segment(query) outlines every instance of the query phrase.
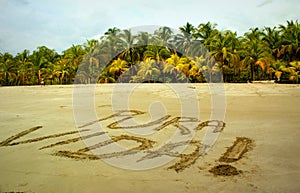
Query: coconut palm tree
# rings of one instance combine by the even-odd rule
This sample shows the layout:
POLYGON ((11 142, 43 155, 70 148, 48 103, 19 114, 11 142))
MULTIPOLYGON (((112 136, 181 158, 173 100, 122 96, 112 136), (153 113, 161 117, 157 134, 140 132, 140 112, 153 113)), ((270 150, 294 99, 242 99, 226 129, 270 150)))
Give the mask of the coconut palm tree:
POLYGON ((298 83, 299 77, 300 79, 300 62, 298 61, 292 61, 294 62, 290 62, 287 68, 285 68, 285 71, 289 73, 289 77, 290 81, 293 81, 294 83, 298 83))
POLYGON ((17 76, 16 85, 26 85, 28 80, 28 74, 29 70, 31 66, 31 61, 30 63, 29 57, 30 53, 29 50, 25 50, 21 53, 18 53, 15 58, 16 63, 17 67, 17 76))
POLYGON ((262 74, 264 73, 267 68, 267 66, 271 64, 272 60, 271 49, 264 43, 266 42, 261 41, 262 37, 262 32, 257 28, 253 29, 251 29, 251 32, 245 34, 245 38, 242 41, 243 46, 242 57, 244 58, 241 63, 243 67, 250 66, 250 70, 251 80, 256 80, 254 79, 258 78, 258 74, 255 74, 259 72, 259 71, 257 67, 260 66, 261 68, 262 74))
POLYGON ((15 64, 13 56, 9 53, 3 53, 5 54, 1 54, 0 61, 0 69, 1 85, 12 85, 13 83, 12 79, 15 77, 16 73, 17 66, 15 64))
POLYGON ((171 41, 173 34, 173 30, 172 32, 171 28, 167 27, 160 27, 159 29, 154 32, 154 37, 153 35, 155 44, 156 45, 164 47, 171 47, 170 44, 170 39, 171 41))
POLYGON ((271 28, 269 27, 265 27, 262 36, 263 36, 262 41, 266 42, 266 45, 271 49, 272 53, 274 59, 277 60, 279 59, 279 53, 281 45, 280 38, 281 40, 280 34, 278 30, 276 30, 276 27, 271 28))
POLYGON ((68 84, 72 82, 75 75, 79 66, 82 62, 87 52, 86 51, 81 45, 72 45, 70 48, 64 51, 63 50, 63 55, 61 61, 61 65, 59 66, 65 66, 64 69, 68 71, 68 75, 67 80, 66 80, 68 84))
POLYGON ((164 70, 165 73, 169 73, 173 78, 174 80, 172 81, 176 81, 176 83, 179 78, 182 80, 188 77, 188 72, 191 66, 190 63, 190 59, 189 59, 186 57, 180 57, 176 54, 172 54, 166 61, 166 67, 164 70), (177 69, 176 70, 175 72, 173 68, 177 69), (178 73, 178 72, 182 72, 183 73, 178 73))
POLYGON ((114 75, 114 80, 117 80, 120 76, 120 82, 122 82, 122 73, 128 69, 128 63, 126 61, 119 58, 115 60, 114 60, 110 66, 109 67, 109 71, 108 69, 109 73, 110 73, 114 75))
POLYGON ((214 38, 211 41, 209 46, 211 51, 210 50, 210 54, 214 57, 223 73, 224 77, 224 81, 227 81, 227 78, 228 74, 232 74, 230 75, 236 74, 236 70, 239 63, 240 59, 237 49, 238 49, 239 41, 236 33, 234 33, 230 31, 226 31, 224 32, 215 32, 214 38))
MULTIPOLYGON (((203 23, 199 24, 197 28, 195 28, 193 35, 196 38, 200 40, 201 44, 202 44, 208 49, 210 49, 209 45, 210 45, 210 43, 213 39, 214 34, 218 33, 218 30, 216 28, 217 24, 213 24, 209 22, 205 23, 203 23)), ((212 50, 208 50, 210 51, 212 50)))
POLYGON ((143 54, 143 58, 144 60, 148 58, 155 59, 153 60, 159 61, 163 61, 170 57, 170 52, 164 47, 153 45, 149 45, 148 44, 147 49, 143 54))
POLYGON ((149 81, 147 82, 150 83, 152 81, 156 82, 154 81, 158 79, 154 79, 151 77, 159 77, 160 73, 160 71, 157 67, 157 62, 154 60, 150 58, 148 58, 141 62, 139 64, 139 70, 137 74, 137 75, 141 77, 145 80, 145 79, 149 81))
POLYGON ((187 22, 184 26, 179 28, 181 33, 182 34, 177 34, 174 36, 172 41, 173 43, 176 47, 176 51, 186 56, 190 56, 190 53, 189 53, 192 42, 195 38, 192 35, 193 31, 194 33, 195 28, 193 25, 187 22))
POLYGON ((273 75, 278 79, 275 81, 279 82, 283 72, 286 70, 286 66, 287 66, 286 62, 279 60, 275 61, 273 61, 270 66, 267 70, 267 74, 269 75, 271 79, 273 79, 273 75))
POLYGON ((152 44, 152 35, 147 32, 139 32, 137 36, 136 35, 137 43, 137 44, 135 45, 144 47, 151 44, 152 44))
POLYGON ((84 50, 86 53, 91 52, 92 52, 99 42, 98 40, 93 39, 91 40, 87 40, 85 44, 83 45, 84 49, 84 50))
POLYGON ((122 40, 120 38, 120 32, 121 30, 115 27, 114 28, 110 28, 106 33, 105 31, 105 35, 101 37, 99 44, 97 45, 97 49, 98 50, 94 51, 93 56, 98 55, 98 60, 103 62, 99 62, 102 63, 103 63, 104 66, 108 64, 119 55, 123 50, 124 52, 124 48, 122 40))
POLYGON ((115 83, 116 81, 112 76, 111 78, 111 74, 106 70, 107 71, 103 71, 100 75, 98 81, 98 83, 115 83))
POLYGON ((287 21, 287 26, 281 25, 279 27, 281 34, 281 43, 282 45, 280 51, 278 52, 278 56, 283 58, 284 59, 289 62, 296 60, 300 60, 300 25, 297 20, 296 22, 293 21, 287 21))
POLYGON ((58 63, 59 64, 55 66, 55 72, 56 76, 59 80, 59 82, 61 85, 66 83, 67 82, 66 77, 68 77, 69 73, 69 69, 67 65, 62 61, 58 63))
POLYGON ((133 54, 137 54, 137 53, 134 47, 135 47, 136 43, 136 36, 132 35, 131 30, 125 29, 127 30, 123 30, 120 34, 120 40, 121 40, 123 45, 123 49, 126 51, 122 53, 122 55, 123 59, 127 60, 130 64, 131 66, 133 65, 136 58, 137 57, 133 54))

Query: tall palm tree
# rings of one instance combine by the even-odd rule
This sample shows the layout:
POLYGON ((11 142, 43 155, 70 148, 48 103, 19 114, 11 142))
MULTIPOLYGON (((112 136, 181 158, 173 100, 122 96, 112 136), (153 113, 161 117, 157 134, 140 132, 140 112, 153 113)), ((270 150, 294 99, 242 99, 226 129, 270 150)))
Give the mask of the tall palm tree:
POLYGON ((97 45, 99 42, 98 40, 93 39, 91 40, 87 40, 85 44, 84 45, 84 49, 86 53, 93 51, 93 50, 97 45))
POLYGON ((75 75, 79 66, 82 62, 87 52, 86 51, 81 45, 72 45, 71 47, 63 52, 63 56, 61 60, 61 66, 65 66, 64 69, 66 69, 68 72, 68 77, 67 82, 68 84, 72 82, 75 75))
POLYGON ((158 46, 163 47, 169 51, 170 53, 175 54, 176 52, 176 46, 172 41, 172 40, 174 37, 174 33, 171 28, 167 27, 160 27, 160 28, 154 31, 153 37, 151 41, 153 45, 157 45, 158 46))
POLYGON ((276 60, 279 59, 279 53, 281 45, 280 38, 280 34, 278 30, 276 30, 276 27, 271 28, 269 27, 265 27, 262 36, 263 36, 262 41, 266 42, 266 44, 272 51, 273 58, 276 60))
POLYGON ((250 66, 250 72, 251 80, 256 80, 254 79, 258 78, 258 74, 255 74, 259 72, 259 71, 257 67, 260 66, 261 68, 262 73, 264 73, 267 67, 272 61, 271 51, 269 47, 262 41, 261 42, 262 36, 262 32, 257 28, 253 29, 252 28, 250 33, 246 33, 242 43, 243 43, 243 50, 242 57, 244 58, 242 61, 242 66, 247 67, 245 66, 250 66))
POLYGON ((45 73, 45 70, 48 66, 49 64, 54 63, 55 60, 58 55, 57 54, 55 51, 50 49, 45 46, 40 46, 42 47, 38 47, 37 50, 33 51, 33 53, 34 54, 30 55, 30 60, 32 63, 34 72, 36 75, 35 83, 38 83, 41 79, 43 75, 41 72, 44 71, 45 73))
POLYGON ((290 62, 288 67, 284 70, 289 73, 289 79, 294 82, 297 83, 298 83, 298 81, 300 77, 300 61, 292 61, 294 62, 290 62))
POLYGON ((115 83, 116 81, 112 76, 111 78, 111 74, 107 71, 103 71, 100 75, 99 78, 98 83, 115 83))
POLYGON ((28 76, 27 78, 28 74, 27 72, 30 67, 31 63, 29 59, 30 52, 28 51, 30 50, 25 50, 21 53, 18 53, 15 58, 15 60, 17 64, 18 67, 17 72, 17 80, 16 85, 25 85, 27 84, 28 76))
MULTIPOLYGON (((196 28, 194 34, 193 32, 193 36, 199 39, 200 39, 201 43, 205 45, 203 46, 208 46, 209 44, 212 39, 211 37, 219 30, 216 30, 216 24, 213 24, 209 22, 205 23, 202 23, 198 25, 198 28, 196 28)), ((209 47, 208 48, 209 50, 209 47)))
POLYGON ((275 80, 279 82, 283 72, 286 70, 286 66, 287 64, 283 61, 278 60, 273 62, 272 62, 270 66, 267 70, 267 74, 269 74, 270 78, 273 79, 273 75, 276 75, 274 76, 278 79, 277 80, 275 80))
POLYGON ((279 26, 281 34, 281 43, 282 45, 278 55, 282 57, 289 62, 293 61, 294 60, 300 60, 300 25, 297 20, 296 22, 291 21, 287 21, 287 26, 281 25, 279 26))
POLYGON ((139 32, 137 36, 136 37, 137 41, 137 45, 140 46, 146 46, 152 44, 152 35, 147 32, 139 32))
POLYGON ((126 59, 128 56, 129 58, 129 60, 128 60, 131 64, 131 66, 134 62, 134 49, 136 42, 135 43, 136 37, 131 32, 131 30, 125 29, 127 30, 123 30, 120 34, 120 39, 122 42, 124 47, 123 47, 126 52, 124 52, 124 54, 123 58, 126 59))
POLYGON ((14 77, 16 72, 17 66, 15 64, 14 59, 12 55, 8 53, 5 53, 1 55, 0 60, 0 74, 2 78, 1 81, 1 85, 11 85, 12 83, 12 81, 10 79, 14 77))
POLYGON ((137 36, 136 37, 137 43, 135 48, 138 53, 139 58, 135 59, 138 61, 142 61, 144 58, 144 53, 152 47, 153 47, 153 36, 147 32, 139 32, 137 36))
POLYGON ((120 82, 122 82, 122 73, 128 69, 127 65, 128 63, 126 61, 119 58, 115 60, 114 60, 110 66, 109 69, 109 73, 110 73, 114 75, 114 80, 117 80, 120 76, 120 82))
POLYGON ((143 54, 143 58, 144 60, 148 58, 155 59, 153 60, 159 61, 163 61, 170 57, 170 53, 169 50, 168 50, 164 47, 153 45, 148 45, 147 48, 143 54))
POLYGON ((190 77, 188 77, 191 82, 199 82, 203 81, 202 72, 200 68, 196 65, 194 63, 194 66, 193 64, 189 70, 188 75, 190 77))
POLYGON ((139 51, 137 45, 136 47, 137 42, 136 40, 136 36, 133 35, 131 31, 132 30, 123 30, 120 34, 120 40, 122 41, 123 49, 122 53, 118 56, 120 57, 124 60, 125 60, 129 63, 131 75, 135 74, 134 73, 134 70, 133 65, 135 65, 135 62, 140 60, 139 51))
POLYGON ((153 81, 152 76, 159 77, 160 73, 160 71, 157 67, 157 62, 154 60, 150 58, 148 58, 144 61, 140 62, 139 67, 140 67, 138 73, 136 74, 144 79, 148 80, 148 84, 149 83, 152 81, 156 82, 155 81, 155 78, 153 81))
POLYGON ((193 25, 187 22, 184 26, 179 28, 181 33, 182 34, 176 34, 174 37, 173 41, 176 46, 176 50, 186 56, 190 56, 189 50, 193 40, 194 40, 194 36, 193 38, 192 34, 194 32, 195 28, 193 25))
POLYGON ((172 47, 169 44, 171 39, 173 35, 173 30, 172 32, 171 28, 167 27, 160 27, 159 29, 154 32, 154 39, 156 39, 157 40, 156 45, 162 46, 165 47, 172 47))
POLYGON ((114 28, 110 28, 106 33, 105 31, 105 35, 101 37, 100 41, 97 47, 98 48, 94 54, 95 55, 99 54, 99 53, 96 52, 100 52, 100 54, 98 57, 99 60, 102 61, 103 65, 107 65, 109 63, 114 59, 120 54, 120 52, 124 51, 123 43, 121 39, 120 38, 120 34, 121 30, 115 27, 114 28))
POLYGON ((59 64, 55 66, 55 73, 57 78, 58 76, 59 82, 61 85, 67 82, 66 78, 69 74, 69 69, 67 65, 62 61, 58 63, 59 64))
POLYGON ((188 71, 190 68, 190 60, 186 57, 180 57, 176 54, 172 54, 171 57, 166 60, 166 67, 164 71, 167 73, 170 73, 173 78, 173 81, 177 82, 179 78, 182 79, 183 79, 186 77, 188 77, 188 71), (177 69, 176 70, 175 72, 173 68, 177 69), (181 74, 177 72, 182 72, 181 74))
POLYGON ((226 82, 228 80, 226 79, 228 74, 236 74, 236 69, 238 65, 240 58, 238 53, 237 52, 239 41, 237 37, 237 34, 230 31, 226 31, 224 32, 219 32, 215 34, 214 38, 211 42, 210 44, 210 48, 211 52, 210 53, 215 59, 219 65, 220 68, 223 72, 224 78, 226 82))

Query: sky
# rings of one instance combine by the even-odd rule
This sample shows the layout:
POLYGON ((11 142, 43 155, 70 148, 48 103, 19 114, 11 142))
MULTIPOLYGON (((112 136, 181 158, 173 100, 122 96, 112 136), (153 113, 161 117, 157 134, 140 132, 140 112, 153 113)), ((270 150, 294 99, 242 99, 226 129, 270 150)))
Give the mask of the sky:
POLYGON ((25 49, 32 51, 39 46, 46 46, 51 49, 55 50, 59 53, 75 44, 83 44, 88 39, 98 38, 104 34, 109 28, 116 27, 120 29, 126 29, 134 27, 149 25, 167 26, 176 29, 184 25, 188 22, 195 26, 207 22, 216 23, 219 30, 224 30, 228 29, 237 32, 240 36, 253 27, 278 26, 278 24, 286 24, 286 20, 300 20, 300 0, 181 0, 92 0, 0 0, 0 53, 9 52, 14 55, 21 52, 25 49))

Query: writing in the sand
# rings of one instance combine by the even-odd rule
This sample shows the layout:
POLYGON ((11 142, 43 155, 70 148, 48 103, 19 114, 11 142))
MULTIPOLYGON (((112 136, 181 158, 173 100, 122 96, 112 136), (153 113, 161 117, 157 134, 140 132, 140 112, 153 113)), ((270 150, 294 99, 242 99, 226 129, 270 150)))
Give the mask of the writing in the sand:
MULTIPOLYGON (((167 115, 161 117, 153 121, 144 124, 128 125, 121 124, 146 112, 135 110, 123 110, 108 116, 79 126, 77 130, 37 137, 28 139, 21 140, 19 139, 44 127, 38 126, 25 130, 7 138, 0 143, 0 147, 14 146, 38 142, 52 139, 56 139, 56 142, 46 145, 39 147, 39 150, 48 149, 78 142, 79 141, 88 139, 99 136, 106 135, 108 131, 95 131, 90 128, 94 124, 112 119, 117 121, 110 122, 105 125, 108 130, 127 129, 140 129, 152 126, 152 129, 157 132, 172 126, 179 129, 181 135, 189 135, 193 131, 199 131, 208 126, 212 128, 214 133, 221 132, 224 128, 226 124, 222 121, 214 120, 204 121, 200 121, 192 117, 174 117, 167 115), (76 137, 60 140, 58 140, 65 136, 69 136, 80 133, 82 137, 76 137), (190 123, 194 123, 195 127, 191 128, 186 127, 183 123, 190 123)), ((51 155, 67 157, 78 160, 87 159, 92 160, 116 158, 124 156, 136 154, 142 151, 146 154, 135 161, 140 162, 147 159, 154 159, 163 156, 167 156, 180 158, 180 160, 168 168, 180 171, 195 163, 195 162, 201 155, 201 149, 206 148, 199 140, 193 139, 173 142, 171 141, 162 145, 158 148, 154 149, 154 145, 158 142, 145 137, 135 136, 126 134, 112 135, 107 139, 88 146, 86 147, 74 150, 56 150, 51 155), (90 152, 96 149, 103 148, 123 140, 132 141, 136 142, 136 146, 122 151, 114 152, 107 152, 97 155, 90 152), (185 154, 172 151, 181 146, 185 146, 187 145, 193 146, 194 150, 190 153, 185 154)))

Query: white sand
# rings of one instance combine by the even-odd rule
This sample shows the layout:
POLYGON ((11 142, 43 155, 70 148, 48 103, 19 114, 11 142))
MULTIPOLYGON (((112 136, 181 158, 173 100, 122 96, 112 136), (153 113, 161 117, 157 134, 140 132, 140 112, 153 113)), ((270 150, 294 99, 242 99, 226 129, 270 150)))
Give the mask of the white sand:
MULTIPOLYGON (((256 84, 226 84, 226 101, 227 105, 225 122, 226 126, 220 135, 217 141, 205 156, 198 158, 196 162, 189 167, 178 173, 168 168, 180 159, 178 158, 160 167, 153 169, 138 171, 127 170, 112 166, 100 160, 79 160, 51 155, 60 150, 67 150, 74 151, 87 146, 83 141, 40 150, 41 147, 79 136, 79 134, 75 134, 28 143, 11 146, 0 146, 0 192, 128 192, 254 192, 300 192, 300 142, 300 87, 296 85, 256 84), (218 160, 226 150, 227 147, 231 146, 236 137, 246 137, 252 139, 255 145, 253 149, 244 154, 240 160, 229 164, 242 171, 238 176, 215 176, 209 171, 212 167, 222 163, 218 160)), ((42 128, 18 139, 13 142, 72 131, 76 131, 73 113, 73 106, 72 102, 73 86, 49 86, 43 87, 34 86, 30 87, 0 87, 0 143, 12 136, 36 126, 42 126, 42 128)), ((162 110, 160 105, 150 107, 156 100, 164 103, 166 113, 173 117, 180 116, 180 104, 178 98, 165 84, 144 84, 137 87, 135 91, 131 94, 129 103, 130 109, 147 112, 152 111, 159 117, 162 110)), ((112 92, 115 85, 97 85, 95 96, 95 112, 99 118, 105 117, 112 114, 112 92)), ((211 111, 210 106, 212 101, 207 84, 185 85, 192 92, 196 92, 199 101, 200 117, 202 121, 209 120, 211 111)), ((166 129, 153 134, 153 139, 157 140, 159 144, 171 135, 171 130, 166 129)), ((112 131, 106 128, 104 129, 112 135, 117 135, 123 132, 129 135, 135 135, 124 131, 112 131)), ((144 117, 135 121, 145 122, 151 116, 146 113, 144 117)), ((103 123, 107 124, 112 123, 115 119, 108 119, 103 123)), ((136 145, 129 142, 128 146, 136 145)))

